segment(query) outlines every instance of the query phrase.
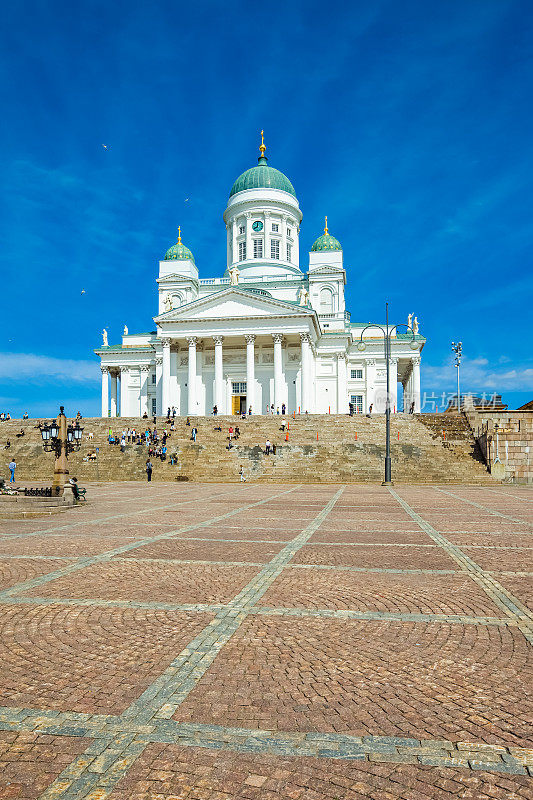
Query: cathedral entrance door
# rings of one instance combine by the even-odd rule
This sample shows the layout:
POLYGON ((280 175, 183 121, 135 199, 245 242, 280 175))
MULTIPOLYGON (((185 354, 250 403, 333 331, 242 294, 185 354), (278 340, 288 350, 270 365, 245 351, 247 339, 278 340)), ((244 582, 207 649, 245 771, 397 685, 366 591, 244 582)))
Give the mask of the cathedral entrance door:
POLYGON ((241 414, 246 413, 246 395, 232 395, 232 414, 237 415, 241 414))

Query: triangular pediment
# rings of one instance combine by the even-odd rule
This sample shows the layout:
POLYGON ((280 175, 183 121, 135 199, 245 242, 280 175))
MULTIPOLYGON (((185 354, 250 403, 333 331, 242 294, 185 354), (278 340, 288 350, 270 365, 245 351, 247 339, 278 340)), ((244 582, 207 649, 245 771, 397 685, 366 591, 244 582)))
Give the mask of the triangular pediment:
POLYGON ((241 319, 253 317, 305 316, 314 313, 310 308, 263 296, 234 287, 230 287, 194 301, 186 305, 155 317, 155 321, 164 323, 208 319, 241 319))
POLYGON ((319 275, 331 275, 335 274, 344 273, 344 269, 341 267, 337 267, 325 264, 313 267, 309 269, 309 275, 313 277, 319 275))

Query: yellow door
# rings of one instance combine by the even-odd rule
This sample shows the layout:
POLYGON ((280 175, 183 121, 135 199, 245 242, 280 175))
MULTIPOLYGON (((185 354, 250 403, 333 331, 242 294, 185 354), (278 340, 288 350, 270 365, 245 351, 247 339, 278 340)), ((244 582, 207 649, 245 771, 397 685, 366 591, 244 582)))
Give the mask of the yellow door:
POLYGON ((240 396, 236 395, 235 395, 233 396, 232 397, 232 415, 236 415, 240 414, 240 396))

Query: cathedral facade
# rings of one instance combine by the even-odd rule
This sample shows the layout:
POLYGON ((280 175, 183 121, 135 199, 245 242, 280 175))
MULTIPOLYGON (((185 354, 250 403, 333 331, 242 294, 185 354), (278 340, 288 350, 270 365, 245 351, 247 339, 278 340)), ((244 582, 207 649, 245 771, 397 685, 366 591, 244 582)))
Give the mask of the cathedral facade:
MULTIPOLYGON (((354 412, 384 412, 386 399, 386 367, 383 332, 376 326, 353 322, 345 305, 346 272, 341 243, 326 228, 310 248, 307 270, 300 267, 299 235, 302 216, 294 188, 286 176, 268 164, 263 141, 257 165, 245 171, 234 183, 223 215, 227 238, 227 265, 222 277, 200 278, 193 254, 180 240, 168 249, 158 268, 158 311, 153 332, 136 334, 125 331, 120 345, 109 345, 104 331, 104 344, 94 352, 100 357, 102 377, 102 417, 164 415, 174 407, 179 415, 210 415, 216 405, 219 414, 312 413, 349 413, 350 403, 354 412)), ((420 410, 420 360, 425 338, 418 333, 418 323, 409 315, 409 324, 391 332, 390 365, 390 410, 420 410)))

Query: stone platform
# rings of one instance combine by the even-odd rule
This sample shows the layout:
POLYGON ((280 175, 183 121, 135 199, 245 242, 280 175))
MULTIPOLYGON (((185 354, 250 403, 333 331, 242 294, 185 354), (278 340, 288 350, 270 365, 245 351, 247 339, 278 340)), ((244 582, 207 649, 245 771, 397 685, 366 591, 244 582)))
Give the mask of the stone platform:
POLYGON ((88 487, 89 504, 57 519, 0 522, 0 797, 33 800, 279 800, 532 798, 533 750, 530 700, 533 629, 532 552, 533 492, 523 487, 394 486, 240 484, 123 483, 88 487))

